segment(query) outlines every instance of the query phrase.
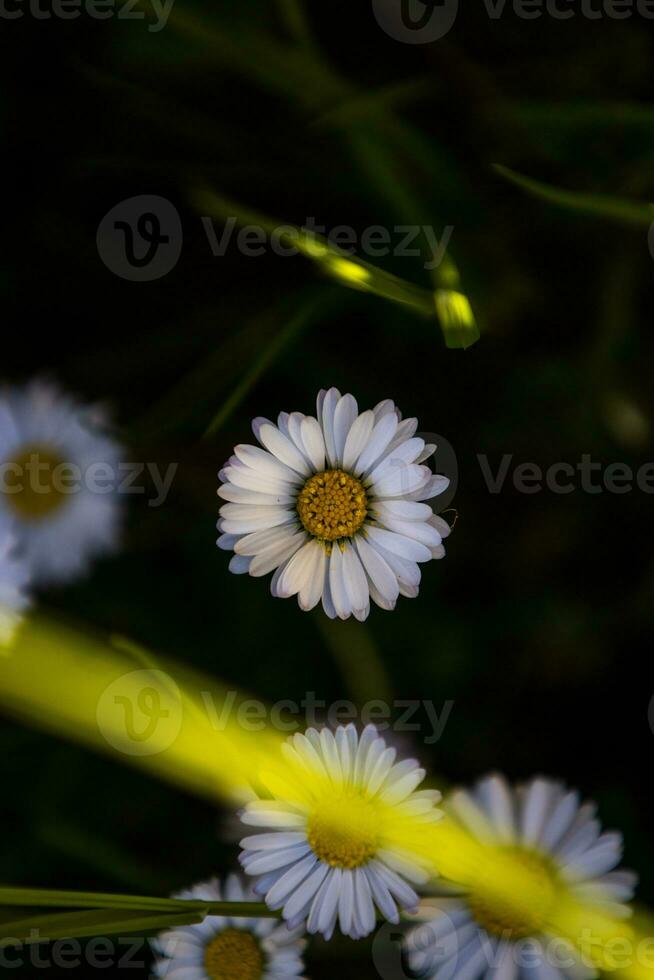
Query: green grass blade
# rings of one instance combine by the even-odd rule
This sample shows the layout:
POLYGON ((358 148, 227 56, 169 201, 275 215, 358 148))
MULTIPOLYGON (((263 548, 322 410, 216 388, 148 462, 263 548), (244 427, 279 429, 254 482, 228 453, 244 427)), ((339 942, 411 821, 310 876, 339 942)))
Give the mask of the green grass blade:
MULTIPOLYGON (((174 912, 189 906, 188 900, 122 894, 85 892, 31 888, 0 887, 0 905, 19 907, 35 906, 44 907, 101 908, 116 908, 174 912)), ((204 903, 194 903, 199 906, 204 903)))
POLYGON ((192 910, 167 914, 125 909, 112 912, 112 910, 92 910, 44 915, 3 922, 0 937, 0 948, 19 945, 26 945, 65 938, 83 938, 155 931, 178 926, 200 923, 205 916, 205 912, 192 910))
POLYGON ((316 263, 325 274, 348 288, 370 293, 399 304, 408 306, 421 315, 428 317, 434 317, 434 303, 430 291, 408 282, 356 257, 346 255, 314 232, 287 224, 257 213, 207 189, 202 189, 192 194, 193 203, 202 214, 224 220, 233 216, 241 225, 253 225, 263 228, 269 235, 276 231, 284 245, 295 247, 297 251, 316 263))
POLYGON ((224 402, 211 421, 204 434, 204 439, 214 435, 224 424, 241 403, 263 374, 279 355, 300 333, 309 324, 326 315, 330 308, 330 298, 322 293, 309 301, 292 317, 285 324, 256 358, 224 402))
POLYGON ((502 165, 495 164, 494 169, 500 176, 532 195, 563 208, 591 216, 603 218, 638 227, 649 227, 654 219, 654 207, 650 204, 607 195, 573 192, 558 188, 522 175, 502 165))

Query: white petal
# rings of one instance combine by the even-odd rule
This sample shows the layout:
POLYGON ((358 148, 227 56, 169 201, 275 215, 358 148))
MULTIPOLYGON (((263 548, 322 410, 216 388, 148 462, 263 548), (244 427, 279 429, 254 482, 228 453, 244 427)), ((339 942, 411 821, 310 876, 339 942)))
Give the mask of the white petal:
POLYGON ((389 448, 385 454, 370 473, 368 477, 371 483, 375 483, 390 470, 396 468, 401 465, 407 465, 415 462, 421 454, 424 447, 424 440, 417 437, 412 439, 406 440, 393 448, 389 448))
POLYGON ((344 869, 342 875, 339 899, 339 923, 341 931, 344 935, 350 935, 352 930, 354 907, 354 881, 353 872, 348 869, 344 869))
POLYGON ((234 549, 238 554, 253 556, 271 547, 281 543, 290 541, 296 531, 295 527, 282 526, 256 531, 242 538, 235 544, 234 549))
POLYGON ((329 560, 329 579, 330 591, 335 611, 339 617, 344 620, 348 618, 352 612, 352 605, 345 584, 343 570, 343 556, 339 546, 336 543, 333 547, 329 560))
POLYGON ((318 542, 314 540, 311 544, 313 545, 311 559, 311 563, 307 566, 305 583, 298 595, 298 602, 303 611, 308 611, 316 606, 322 597, 327 566, 327 554, 325 548, 318 542))
POLYGON ((396 575, 385 560, 362 536, 358 535, 355 540, 355 546, 368 576, 381 596, 389 603, 395 603, 399 594, 399 585, 396 575))
POLYGON ((302 422, 301 427, 301 434, 303 443, 310 460, 312 466, 317 473, 325 469, 325 444, 322 430, 316 419, 312 417, 305 417, 302 422))
POLYGON ((336 461, 336 454, 334 434, 334 416, 337 404, 340 399, 340 393, 337 388, 332 388, 324 394, 322 401, 322 413, 318 407, 318 417, 322 424, 327 459, 330 466, 333 467, 336 461))
POLYGON ((271 422, 260 426, 258 437, 264 446, 288 467, 305 477, 309 475, 310 469, 303 455, 289 438, 277 429, 271 422))
POLYGON ((266 494, 251 490, 245 489, 230 483, 227 483, 220 486, 217 492, 220 497, 224 500, 240 504, 245 504, 261 506, 294 504, 297 498, 297 493, 283 494, 266 494))
POLYGON ((421 543, 390 531, 374 526, 368 526, 366 532, 373 546, 378 545, 406 560, 416 562, 423 562, 428 561, 432 558, 429 549, 421 543))
POLYGON ((369 592, 365 573, 358 555, 350 542, 345 542, 342 554, 342 567, 345 586, 353 610, 364 610, 369 602, 369 592))
POLYGON ((301 531, 299 531, 290 538, 280 542, 260 552, 253 558, 250 566, 249 573, 252 577, 262 577, 285 562, 292 559, 295 554, 302 546, 307 536, 301 531))
POLYGON ((429 479, 430 471, 428 467, 416 464, 401 464, 384 473, 381 479, 372 485, 371 490, 376 498, 406 496, 412 494, 422 488, 429 479))
POLYGON ((291 894, 306 878, 312 872, 318 861, 311 851, 301 860, 286 872, 266 894, 266 903, 271 910, 281 908, 291 894))
POLYGON ((386 529, 397 533, 406 537, 420 542, 430 549, 441 546, 441 536, 431 524, 419 521, 403 521, 391 518, 383 523, 386 529))
POLYGON ((228 566, 230 572, 237 575, 248 573, 253 558, 238 555, 234 555, 231 559, 228 566))
POLYGON ((343 459, 343 466, 346 471, 355 471, 356 463, 371 435, 375 421, 373 412, 369 410, 360 415, 353 424, 348 434, 344 448, 343 459))
POLYGON ((288 563, 278 582, 276 591, 278 596, 283 598, 295 595, 311 584, 313 567, 316 553, 316 547, 321 548, 314 539, 310 539, 296 552, 288 563))
POLYGON ((443 493, 450 486, 450 479, 444 476, 438 474, 430 477, 423 487, 413 493, 413 499, 420 501, 429 500, 443 493))
POLYGON ((386 450, 397 430, 398 422, 395 413, 389 413, 381 417, 374 427, 368 442, 357 460, 354 472, 357 476, 365 473, 374 466, 386 450))
POLYGON ((431 507, 423 503, 402 499, 393 498, 386 500, 375 500, 370 509, 383 520, 388 519, 397 519, 405 521, 428 521, 434 516, 431 507))

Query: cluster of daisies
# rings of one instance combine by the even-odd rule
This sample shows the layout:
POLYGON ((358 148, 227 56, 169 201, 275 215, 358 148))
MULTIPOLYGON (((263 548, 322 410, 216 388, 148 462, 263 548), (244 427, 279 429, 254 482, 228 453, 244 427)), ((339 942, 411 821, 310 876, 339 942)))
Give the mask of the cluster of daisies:
POLYGON ((23 387, 10 387, 0 391, 0 644, 8 644, 29 601, 31 587, 69 582, 86 572, 92 559, 114 547, 118 536, 120 513, 115 491, 93 492, 85 476, 101 465, 106 473, 114 473, 121 458, 121 448, 105 434, 105 421, 96 410, 80 405, 52 384, 38 381, 23 387))
MULTIPOLYGON (((366 619, 372 602, 389 611, 395 607, 399 596, 417 597, 423 563, 444 557, 444 543, 451 526, 427 503, 446 491, 449 481, 426 465, 437 448, 417 435, 417 419, 405 418, 390 399, 360 413, 355 398, 332 388, 318 394, 316 416, 281 412, 275 424, 262 417, 252 423, 259 446, 239 445, 221 472, 220 548, 234 551, 229 570, 257 577, 273 572, 271 588, 274 597, 296 596, 303 611, 320 604, 329 617, 366 619)), ((94 492, 84 480, 70 483, 70 470, 86 475, 97 463, 115 474, 122 449, 105 434, 105 423, 95 410, 79 405, 51 384, 36 382, 24 388, 9 388, 0 393, 0 642, 10 637, 27 604, 30 587, 70 581, 84 573, 93 558, 115 547, 120 514, 116 492, 94 492)))
POLYGON ((222 892, 217 880, 197 886, 182 897, 235 901, 262 899, 278 919, 209 916, 199 925, 173 929, 157 940, 154 976, 193 980, 283 980, 301 975, 305 932, 330 939, 336 930, 355 940, 372 934, 379 920, 399 924, 401 912, 416 913, 420 904, 420 923, 405 930, 405 953, 415 977, 439 980, 581 980, 595 975, 571 942, 551 952, 548 924, 562 895, 617 918, 627 916, 636 877, 629 871, 614 870, 622 857, 621 835, 602 832, 593 806, 557 782, 539 778, 514 789, 497 774, 483 779, 471 791, 455 791, 439 809, 440 796, 436 791, 418 789, 426 773, 415 760, 401 760, 370 725, 359 735, 352 724, 336 731, 310 729, 291 738, 285 748, 286 778, 270 781, 267 797, 249 802, 241 815, 242 822, 258 831, 242 840, 241 863, 253 886, 232 875, 222 892), (480 874, 468 891, 444 885, 438 895, 436 872, 392 830, 409 819, 416 828, 430 828, 444 816, 465 831, 469 838, 522 870, 524 889, 500 891, 480 874), (430 888, 431 897, 421 906, 418 891, 430 888))
POLYGON ((316 416, 281 412, 275 424, 264 417, 253 420, 253 432, 260 445, 238 445, 220 474, 219 496, 224 500, 218 524, 220 548, 235 552, 229 566, 232 572, 259 577, 272 572, 271 593, 280 599, 296 595, 301 609, 308 611, 320 603, 328 617, 367 619, 372 601, 384 610, 393 610, 400 595, 412 598, 418 595, 422 563, 444 557, 443 542, 451 528, 427 503, 448 488, 448 478, 434 473, 427 463, 437 448, 416 435, 418 420, 405 418, 390 399, 360 413, 355 397, 332 388, 317 395, 316 416))
MULTIPOLYGON (((592 806, 556 782, 538 778, 514 790, 498 775, 450 795, 441 808, 438 791, 419 788, 426 774, 414 759, 400 760, 372 725, 360 734, 352 725, 295 735, 284 747, 284 774, 260 778, 267 795, 246 805, 241 822, 256 831, 241 841, 241 865, 246 875, 205 882, 178 896, 218 903, 265 902, 271 916, 209 915, 200 924, 169 930, 155 941, 154 976, 183 980, 284 980, 301 977, 306 933, 331 939, 336 931, 355 940, 371 935, 379 919, 398 924, 403 913, 421 912, 421 923, 406 931, 406 953, 411 971, 427 980, 582 980, 594 974, 572 943, 553 961, 548 951, 558 904, 564 899, 618 919, 627 915, 636 877, 629 871, 615 870, 622 856, 621 835, 602 832, 592 806), (500 888, 495 874, 478 872, 471 885, 436 888, 437 872, 423 843, 442 817, 520 873, 523 888, 500 888)), ((271 593, 278 597, 296 596, 303 611, 321 604, 329 617, 366 619, 372 603, 393 610, 400 595, 417 596, 423 563, 442 558, 450 527, 428 502, 442 494, 449 482, 426 465, 437 448, 417 435, 417 419, 405 419, 390 399, 360 413, 354 396, 333 389, 319 392, 315 416, 281 413, 276 424, 260 417, 252 424, 259 446, 239 445, 221 472, 220 548, 234 552, 229 570, 257 577, 272 573, 271 593)), ((106 434, 103 420, 50 385, 38 383, 0 393, 0 644, 8 641, 28 604, 31 586, 68 581, 85 572, 92 558, 111 549, 117 540, 119 513, 115 492, 95 493, 83 480, 69 493, 63 478, 67 466, 82 474, 97 464, 116 471, 122 451, 106 434)))

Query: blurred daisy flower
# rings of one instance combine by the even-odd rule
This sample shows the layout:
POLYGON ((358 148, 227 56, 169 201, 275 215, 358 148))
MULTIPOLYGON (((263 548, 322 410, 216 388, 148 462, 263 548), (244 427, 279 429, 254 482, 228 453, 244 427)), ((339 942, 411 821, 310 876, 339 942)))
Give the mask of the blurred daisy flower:
POLYGON ((23 612, 30 603, 25 590, 30 580, 26 564, 15 556, 15 538, 8 517, 0 512, 0 648, 10 645, 23 612))
POLYGON ((259 876, 255 889, 272 910, 280 910, 292 929, 306 921, 308 932, 331 938, 338 922, 341 932, 357 940, 374 931, 376 918, 375 906, 388 921, 399 922, 398 908, 415 909, 419 899, 411 884, 425 884, 433 870, 421 857, 423 836, 441 815, 435 806, 441 795, 435 791, 415 791, 426 774, 413 759, 395 763, 396 750, 388 747, 372 725, 359 736, 353 724, 335 731, 308 729, 305 735, 297 734, 283 746, 285 768, 277 775, 269 773, 260 779, 273 798, 248 803, 241 817, 244 823, 269 830, 242 840, 241 863, 248 874, 259 876))
POLYGON ((92 409, 79 405, 52 385, 37 381, 23 388, 11 388, 0 393, 0 510, 13 520, 16 532, 18 553, 25 559, 34 584, 68 581, 84 573, 93 557, 111 549, 117 541, 119 510, 116 493, 117 467, 121 457, 121 448, 102 433, 92 409))
POLYGON ((451 527, 424 502, 445 491, 450 481, 436 474, 424 463, 437 449, 415 436, 417 419, 402 420, 401 413, 389 399, 360 414, 354 396, 332 389, 318 393, 317 418, 297 413, 280 413, 276 425, 264 418, 254 419, 253 432, 263 448, 240 444, 218 477, 224 482, 217 492, 226 502, 220 510, 218 547, 236 552, 229 565, 231 572, 259 577, 273 571, 272 594, 283 599, 297 594, 300 607, 308 611, 321 601, 328 617, 366 619, 371 599, 383 609, 394 609, 399 595, 416 597, 421 577, 419 563, 444 557, 443 541, 451 527))
POLYGON ((624 904, 631 898, 637 877, 630 871, 614 870, 622 856, 622 838, 618 832, 602 833, 592 803, 581 804, 579 794, 554 781, 538 778, 513 790, 501 776, 493 775, 481 780, 472 792, 460 790, 447 799, 446 812, 484 846, 489 861, 480 854, 474 878, 464 898, 436 898, 430 921, 412 930, 407 938, 409 964, 419 977, 434 980, 564 980, 579 980, 597 975, 590 961, 581 956, 576 944, 562 937, 594 919, 598 922, 624 919, 630 912, 624 904), (567 929, 568 920, 575 925, 567 929))
MULTIPOLYGON (((290 931, 285 924, 270 918, 228 917, 209 915, 200 924, 181 927, 167 931, 152 942, 157 958, 152 969, 152 976, 177 980, 283 980, 300 977, 303 970, 302 954, 305 946, 301 930, 290 931)), ((216 878, 179 893, 176 898, 214 901, 240 902, 257 900, 249 886, 245 886, 237 875, 229 875, 223 888, 216 878)))

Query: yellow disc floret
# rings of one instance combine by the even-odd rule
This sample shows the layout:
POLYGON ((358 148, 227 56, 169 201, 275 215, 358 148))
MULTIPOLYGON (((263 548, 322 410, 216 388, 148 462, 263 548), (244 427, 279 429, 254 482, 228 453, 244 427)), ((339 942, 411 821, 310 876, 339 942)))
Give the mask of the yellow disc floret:
POLYGON ((207 945, 204 959, 206 974, 213 980, 260 980, 264 972, 264 960, 260 945, 255 936, 249 932, 231 928, 218 933, 207 945))
POLYGON ((7 501, 21 519, 28 521, 37 521, 50 516, 64 505, 67 501, 62 471, 66 463, 56 452, 44 446, 32 445, 22 448, 14 458, 5 462, 4 469, 5 494, 7 501))
POLYGON ((297 502, 297 510, 301 521, 306 530, 317 538, 329 542, 354 535, 364 522, 367 512, 367 497, 363 486, 359 480, 339 469, 324 471, 309 478, 300 492, 297 502))
POLYGON ((506 859, 505 874, 497 874, 497 867, 486 876, 482 875, 468 898, 468 903, 474 919, 486 932, 516 941, 538 935, 547 926, 548 916, 556 901, 559 882, 556 869, 550 860, 536 852, 517 847, 502 848, 506 859))
POLYGON ((353 869, 365 864, 375 856, 378 848, 379 826, 379 817, 373 804, 358 796, 340 796, 321 802, 310 815, 307 828, 307 839, 314 853, 320 860, 334 868, 353 869))

